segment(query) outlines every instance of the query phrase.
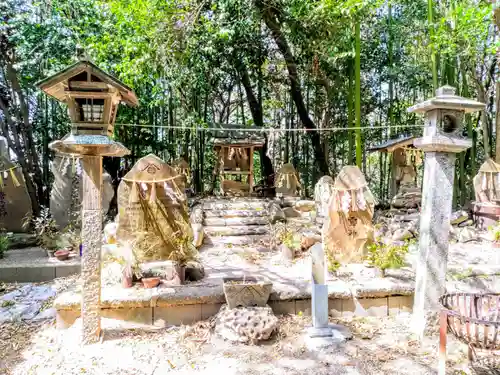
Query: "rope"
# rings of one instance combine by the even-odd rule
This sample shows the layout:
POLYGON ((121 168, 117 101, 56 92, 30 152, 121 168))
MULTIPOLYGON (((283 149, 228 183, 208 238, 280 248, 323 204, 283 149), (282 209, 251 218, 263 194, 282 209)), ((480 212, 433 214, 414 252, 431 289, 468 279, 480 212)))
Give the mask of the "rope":
MULTIPOLYGON (((168 126, 148 124, 138 124, 118 123, 114 125, 120 126, 146 128, 186 130, 206 131, 235 132, 271 132, 269 133, 278 132, 310 132, 317 131, 321 132, 328 131, 342 131, 357 130, 388 129, 388 126, 353 127, 343 127, 321 128, 312 129, 298 128, 289 128, 285 129, 273 128, 231 128, 211 127, 207 128, 201 127, 177 126, 168 126)), ((422 128, 426 125, 398 125, 397 128, 422 128)))

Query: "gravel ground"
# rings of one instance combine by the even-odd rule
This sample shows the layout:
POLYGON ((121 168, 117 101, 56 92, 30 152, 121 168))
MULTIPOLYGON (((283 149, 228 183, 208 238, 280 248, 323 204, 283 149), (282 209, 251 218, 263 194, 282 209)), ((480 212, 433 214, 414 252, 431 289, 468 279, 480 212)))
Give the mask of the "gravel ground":
MULTIPOLYGON (((284 316, 280 318, 279 331, 270 342, 256 346, 229 343, 213 336, 213 321, 200 322, 192 326, 175 327, 159 330, 138 329, 132 330, 121 330, 114 321, 103 319, 104 336, 101 343, 84 347, 79 346, 80 321, 66 331, 56 330, 53 322, 36 324, 12 323, 2 325, 0 332, 0 374, 19 375, 39 374, 46 375, 90 374, 94 375, 113 374, 131 375, 188 374, 218 374, 231 375, 253 375, 308 374, 323 375, 350 374, 354 375, 391 374, 437 374, 437 337, 428 338, 421 344, 407 334, 410 315, 404 314, 393 318, 369 318, 335 321, 348 327, 354 335, 353 339, 343 344, 326 350, 313 352, 306 349, 303 339, 303 329, 311 323, 309 317, 295 316, 284 316)), ((470 373, 465 366, 466 347, 450 339, 448 346, 448 362, 449 374, 465 374, 470 373)))

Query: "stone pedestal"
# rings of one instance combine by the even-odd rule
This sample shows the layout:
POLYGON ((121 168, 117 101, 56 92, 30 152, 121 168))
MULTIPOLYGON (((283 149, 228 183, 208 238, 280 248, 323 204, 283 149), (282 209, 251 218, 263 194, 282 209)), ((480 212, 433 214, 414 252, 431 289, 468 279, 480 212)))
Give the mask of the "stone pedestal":
POLYGON ((94 156, 84 155, 82 158, 82 170, 83 193, 82 210, 82 234, 83 244, 81 270, 81 274, 83 282, 82 291, 82 308, 81 312, 83 328, 83 332, 82 339, 84 344, 89 344, 99 342, 101 328, 100 317, 101 275, 102 211, 101 209, 102 156, 94 156))

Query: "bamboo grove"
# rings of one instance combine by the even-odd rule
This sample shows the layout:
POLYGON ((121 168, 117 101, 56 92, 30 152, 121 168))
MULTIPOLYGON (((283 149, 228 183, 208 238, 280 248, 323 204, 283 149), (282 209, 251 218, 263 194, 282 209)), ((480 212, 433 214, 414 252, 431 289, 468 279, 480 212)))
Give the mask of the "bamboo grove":
POLYGON ((383 203, 388 199, 390 160, 386 155, 367 152, 370 147, 392 138, 422 134, 422 120, 406 112, 408 106, 432 96, 436 87, 446 84, 456 87, 459 94, 486 102, 488 111, 467 118, 464 134, 473 139, 473 147, 458 157, 455 204, 465 204, 472 196, 472 178, 481 162, 488 156, 500 158, 499 125, 500 88, 499 73, 499 15, 494 2, 474 0, 386 0, 160 0, 58 0, 46 1, 9 0, 0 4, 0 126, 13 156, 22 168, 35 213, 47 203, 51 184, 50 162, 54 156, 47 145, 69 131, 65 109, 35 89, 35 83, 73 61, 77 47, 82 47, 97 64, 135 89, 140 99, 140 108, 120 111, 114 136, 132 150, 132 155, 123 160, 105 159, 105 169, 116 179, 140 157, 152 152, 169 162, 181 156, 188 160, 193 171, 194 189, 198 194, 211 189, 214 158, 210 129, 224 123, 266 130, 267 145, 255 158, 258 179, 271 174, 284 163, 293 162, 299 172, 306 194, 311 194, 315 181, 324 174, 335 175, 343 165, 356 164, 362 168, 373 191, 383 203))

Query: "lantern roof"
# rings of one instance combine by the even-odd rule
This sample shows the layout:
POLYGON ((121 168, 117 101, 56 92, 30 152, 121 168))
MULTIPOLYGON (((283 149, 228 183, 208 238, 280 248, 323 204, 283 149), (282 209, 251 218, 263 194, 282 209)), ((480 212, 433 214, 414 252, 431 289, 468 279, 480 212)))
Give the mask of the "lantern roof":
POLYGON ((486 105, 483 103, 456 95, 456 88, 449 86, 442 86, 436 90, 436 96, 432 98, 408 108, 408 112, 424 113, 436 109, 445 109, 462 111, 467 113, 479 111, 485 109, 486 105))
POLYGON ((88 59, 84 58, 57 73, 38 82, 37 86, 47 94, 62 102, 67 102, 66 90, 70 87, 69 81, 73 78, 85 72, 90 73, 91 81, 89 87, 96 86, 102 88, 103 85, 114 88, 119 92, 123 101, 127 104, 134 107, 139 104, 138 99, 132 89, 114 77, 104 71, 88 59))
POLYGON ((393 152, 395 149, 403 147, 413 147, 413 141, 418 137, 412 136, 401 136, 403 137, 388 140, 367 150, 370 152, 380 151, 381 152, 393 152))

